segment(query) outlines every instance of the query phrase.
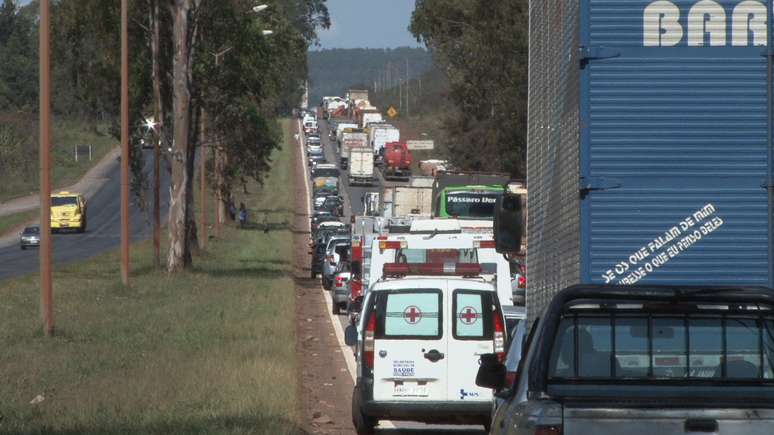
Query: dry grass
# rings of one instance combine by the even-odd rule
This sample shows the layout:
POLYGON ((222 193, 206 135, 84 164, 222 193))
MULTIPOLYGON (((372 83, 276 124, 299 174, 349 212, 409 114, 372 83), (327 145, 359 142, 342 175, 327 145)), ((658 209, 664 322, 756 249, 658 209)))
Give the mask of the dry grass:
POLYGON ((0 434, 288 434, 300 432, 296 392, 295 303, 292 264, 292 210, 287 208, 292 190, 291 150, 287 147, 276 155, 275 169, 261 192, 243 198, 252 209, 267 215, 272 231, 225 229, 223 240, 209 243, 208 251, 195 259, 196 269, 174 278, 153 269, 151 247, 147 242, 133 248, 133 269, 131 289, 120 286, 117 253, 110 253, 86 262, 58 269, 55 274, 55 339, 42 338, 38 316, 37 277, 33 276, 0 283, 0 428, 0 434), (46 399, 35 405, 29 402, 40 394, 46 399))

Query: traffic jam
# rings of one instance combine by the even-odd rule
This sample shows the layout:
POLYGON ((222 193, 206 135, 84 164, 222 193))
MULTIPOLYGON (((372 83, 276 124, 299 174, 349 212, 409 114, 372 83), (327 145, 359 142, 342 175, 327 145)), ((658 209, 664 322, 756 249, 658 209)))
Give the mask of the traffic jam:
POLYGON ((343 340, 357 362, 351 403, 353 427, 358 434, 372 433, 392 421, 475 426, 492 434, 527 435, 704 435, 774 435, 774 278, 772 135, 772 53, 761 55, 767 41, 766 6, 759 1, 605 2, 581 11, 561 1, 530 9, 530 37, 529 115, 526 181, 496 174, 460 173, 444 161, 413 162, 411 143, 368 102, 367 91, 350 90, 344 97, 329 97, 301 118, 312 187, 312 274, 332 296, 334 313, 346 322, 343 340), (724 19, 736 29, 727 40, 724 19))
MULTIPOLYGON (((768 408, 774 397, 774 296, 764 287, 680 285, 602 285, 598 279, 570 286, 548 298, 527 289, 535 278, 525 268, 527 249, 527 185, 500 174, 459 173, 442 161, 412 163, 411 151, 395 126, 390 125, 356 90, 346 96, 326 99, 319 109, 301 113, 299 141, 304 148, 310 189, 310 274, 330 296, 332 312, 344 326, 342 339, 356 360, 355 384, 351 399, 353 427, 358 434, 372 433, 388 422, 402 421, 484 428, 488 433, 529 435, 686 433, 691 434, 774 434, 774 412, 768 408), (543 303, 542 316, 528 317, 529 308, 543 303)), ((701 207, 678 223, 668 239, 663 236, 623 261, 637 263, 648 259, 647 249, 679 249, 693 233, 689 227, 712 221, 713 232, 719 227, 715 207, 701 207)), ((605 279, 625 279, 626 272, 613 267, 605 279)), ((532 248, 547 249, 544 242, 538 241, 532 248)))
POLYGON ((352 397, 353 423, 357 433, 372 433, 381 421, 409 420, 427 423, 489 426, 493 399, 493 389, 476 385, 475 378, 482 354, 494 354, 504 362, 507 346, 525 319, 525 273, 522 255, 508 258, 496 252, 493 231, 494 206, 507 190, 515 195, 527 192, 523 183, 495 174, 467 174, 447 169, 445 161, 422 162, 430 171, 415 166, 406 140, 401 142, 399 129, 383 120, 382 116, 367 100, 367 91, 350 90, 346 98, 327 97, 320 109, 303 113, 300 122, 303 133, 300 137, 309 169, 311 253, 310 274, 332 298, 332 313, 345 321, 344 340, 357 360, 356 383, 352 397))

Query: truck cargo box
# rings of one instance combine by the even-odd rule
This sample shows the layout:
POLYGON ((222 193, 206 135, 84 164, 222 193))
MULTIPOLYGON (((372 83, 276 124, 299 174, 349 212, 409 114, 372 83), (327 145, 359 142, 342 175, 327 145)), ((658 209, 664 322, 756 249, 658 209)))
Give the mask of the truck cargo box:
POLYGON ((527 163, 529 185, 528 313, 533 320, 558 290, 577 283, 622 284, 715 284, 772 286, 772 88, 771 51, 767 51, 767 7, 762 1, 531 0, 530 4, 529 115, 527 163))

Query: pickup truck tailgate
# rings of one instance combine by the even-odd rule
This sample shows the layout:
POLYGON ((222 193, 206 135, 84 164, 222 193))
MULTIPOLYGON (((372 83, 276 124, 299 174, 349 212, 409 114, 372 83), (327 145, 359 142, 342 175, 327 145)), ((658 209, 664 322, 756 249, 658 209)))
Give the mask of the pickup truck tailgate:
POLYGON ((564 424, 564 435, 619 435, 623 434, 630 435, 768 435, 774 434, 774 409, 704 409, 700 410, 682 409, 626 409, 565 407, 563 416, 564 424))

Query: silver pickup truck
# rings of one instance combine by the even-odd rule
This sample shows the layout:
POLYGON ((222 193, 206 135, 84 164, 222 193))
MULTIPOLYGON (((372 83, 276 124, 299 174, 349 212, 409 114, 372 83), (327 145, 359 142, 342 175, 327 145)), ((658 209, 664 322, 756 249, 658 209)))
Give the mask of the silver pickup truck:
POLYGON ((524 346, 525 352, 516 373, 506 373, 507 369, 494 355, 483 355, 476 383, 495 389, 504 403, 495 410, 491 424, 491 434, 537 435, 774 435, 774 291, 762 288, 634 286, 630 287, 585 286, 571 287, 556 295, 541 319, 535 322, 524 346))

